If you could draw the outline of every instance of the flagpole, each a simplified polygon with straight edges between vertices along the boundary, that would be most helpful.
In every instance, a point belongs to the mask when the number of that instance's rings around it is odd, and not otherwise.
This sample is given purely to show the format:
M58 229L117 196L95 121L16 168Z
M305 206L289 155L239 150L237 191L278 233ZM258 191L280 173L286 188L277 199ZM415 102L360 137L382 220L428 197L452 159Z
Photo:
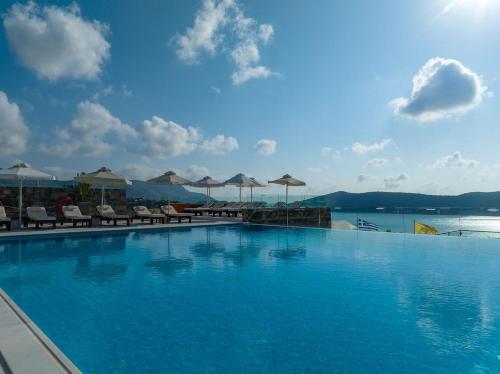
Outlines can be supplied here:
M22 228L22 203L23 205L22 199L22 195L23 181L21 177L19 185L19 227Z

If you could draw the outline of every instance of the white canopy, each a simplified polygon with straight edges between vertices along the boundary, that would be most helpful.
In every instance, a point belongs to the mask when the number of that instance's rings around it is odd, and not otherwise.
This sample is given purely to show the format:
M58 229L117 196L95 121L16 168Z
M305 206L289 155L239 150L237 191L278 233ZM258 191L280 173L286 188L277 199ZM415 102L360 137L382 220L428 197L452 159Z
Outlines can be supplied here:
M74 180L80 183L82 183L99 186L124 186L131 185L132 182L121 176L113 173L110 169L105 167L101 167L101 168L94 172L90 173L83 173L80 175L75 177Z
M170 186L173 185L190 185L193 183L185 178L178 176L174 171L168 171L162 175L148 180L147 179L146 183L153 184ZM168 206L170 203L170 189L168 186Z
M192 182L182 177L178 176L175 172L171 171L168 171L162 175L148 180L147 179L146 183L164 185L188 185L192 184Z
M285 175L278 179L271 181L267 182L270 183L283 185L290 186L304 186L307 184L304 182L294 178L290 175L289 174L285 174Z
M258 182L254 179L248 177L241 173L237 174L223 183L226 185L231 185L238 186L239 188L239 201L241 202L242 191L242 187L250 187L250 188L259 186Z
M87 174L83 173L73 179L79 183L83 183L91 185L102 186L101 195L101 206L104 205L104 187L109 186L127 186L132 184L132 182L121 176L113 173L110 169L105 167L101 167L100 169L92 173Z
M294 178L290 175L286 174L281 177L281 178L271 181L267 182L270 183L284 185L286 186L286 208L287 212L286 216L287 220L286 222L288 227L288 190L289 186L304 186L307 184L304 182Z
M205 177L191 184L192 187L206 188L207 190L207 203L209 202L210 194L210 190L211 188L224 187L224 183L218 181L209 176L205 176Z
M19 163L9 168L5 169L0 169L0 179L7 180L55 180L55 177L46 173L42 172L32 168L30 164L24 163Z
M22 197L23 180L32 180L36 181L41 180L56 180L55 176L50 175L32 168L30 164L24 163L18 163L9 168L5 169L0 169L0 179L9 180L15 180L19 181L19 194L18 198L19 204L19 227L22 228L22 220L21 222L22 215L23 195Z

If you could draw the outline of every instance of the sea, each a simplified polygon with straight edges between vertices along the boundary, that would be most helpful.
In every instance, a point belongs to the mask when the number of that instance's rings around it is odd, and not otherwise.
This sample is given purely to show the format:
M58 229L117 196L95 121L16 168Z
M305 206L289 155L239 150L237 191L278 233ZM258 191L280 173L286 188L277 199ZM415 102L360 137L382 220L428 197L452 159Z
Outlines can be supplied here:
M332 213L332 220L337 221L346 221L355 226L359 218L378 225L379 231L383 231L401 233L413 233L415 222L422 223L436 228L441 235L465 236L474 236L500 238L500 215L482 216L467 216L449 215L427 214L404 214L382 213L357 213L335 212Z

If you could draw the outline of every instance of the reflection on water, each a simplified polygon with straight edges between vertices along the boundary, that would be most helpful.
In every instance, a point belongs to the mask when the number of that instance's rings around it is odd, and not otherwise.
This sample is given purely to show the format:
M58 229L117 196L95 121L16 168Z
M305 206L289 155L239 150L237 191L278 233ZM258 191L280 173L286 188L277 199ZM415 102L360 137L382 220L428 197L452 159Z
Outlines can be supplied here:
M220 254L224 252L225 248L223 242L218 240L217 234L217 232L222 230L217 230L211 227L206 227L204 231L205 231L206 235L205 240L199 240L190 246L192 253L197 257L209 258Z
M192 268L194 263L193 259L189 258L168 258L164 259L152 260L146 262L145 265L147 267L162 273L162 274L171 276L176 275L177 272L182 271L188 270Z
M414 291L416 295L415 305L417 314L417 324L424 335L432 341L435 346L442 350L458 349L463 350L468 350L476 346L477 340L481 334L484 324L480 296L480 290L472 285L450 284L444 280L436 281L434 278L432 282L421 282Z

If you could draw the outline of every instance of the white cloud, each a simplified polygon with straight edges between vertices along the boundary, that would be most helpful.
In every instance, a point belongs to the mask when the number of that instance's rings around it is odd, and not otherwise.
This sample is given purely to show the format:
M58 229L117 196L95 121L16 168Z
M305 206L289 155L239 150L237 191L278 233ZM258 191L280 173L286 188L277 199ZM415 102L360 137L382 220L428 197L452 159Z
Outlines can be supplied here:
M443 157L439 159L434 162L433 167L457 168L468 168L470 169L476 167L479 163L478 161L471 159L464 159L460 151L457 151L449 155Z
M213 92L217 95L221 94L222 90L219 88L215 86L212 86L210 87Z
M395 114L403 117L422 122L437 120L444 117L463 114L480 104L483 96L487 91L487 87L483 86L480 77L457 60L436 57L429 60L413 78L413 88L410 98L400 98L393 100L391 104L395 110Z
M273 155L276 151L277 143L275 140L267 139L261 139L256 143L255 148L258 154L264 156L268 156Z
M200 54L203 52L214 55L218 46L222 40L224 36L220 33L220 29L228 22L228 12L230 8L234 6L233 1L228 1L204 0L202 8L197 11L195 18L193 27L187 28L185 34L176 34L172 40L177 46L176 52L179 59L190 64L198 62Z
M187 178L193 181L199 180L200 179L208 175L209 175L209 170L207 167L203 166L194 165L190 165L187 169L185 174Z
M239 147L237 139L231 136L226 137L226 136L220 134L209 140L205 140L200 147L204 152L219 155L221 155L238 149Z
M381 142L372 144L373 145L367 145L357 142L353 144L351 148L352 152L359 154L362 154L378 152L383 150L389 145L393 143L393 139L383 139Z
M121 88L123 96L128 97L132 96L133 94L132 90L125 84L122 84Z
M96 157L109 155L113 147L110 139L107 138L113 135L117 136L122 140L136 136L135 130L127 124L123 123L117 118L112 115L109 110L100 104L85 101L78 104L77 111L74 118L68 127L58 131L57 135L61 142L59 144L47 145L42 145L40 148L43 153L48 154L55 154L65 157L73 157L85 156Z
M80 15L79 7L75 3L68 7L47 6L40 7L31 1L26 4L15 3L2 18L10 46L22 64L34 70L39 76L54 81L60 78L96 79L100 74L104 63L109 57L110 44L104 39L109 27L97 21L86 21Z
M384 182L386 190L395 189L399 187L400 187L401 183L408 180L409 178L407 174L403 173L396 176L392 176L384 178Z
M196 14L193 26L186 29L185 34L176 34L171 41L176 47L176 53L179 59L189 64L198 63L203 52L211 56L215 55L219 49L225 52L229 52L230 56L236 67L236 71L231 76L234 85L240 85L252 79L266 78L273 74L271 70L265 66L259 65L260 57L259 45L267 45L272 39L274 32L272 25L268 24L259 24L253 19L245 16L243 11L235 0L204 0L202 7ZM223 48L219 48L223 41L227 41L227 45Z
M95 93L92 97L92 98L94 101L98 101L101 97L105 97L111 95L113 92L113 87L111 86L109 86Z
M201 137L197 129L192 127L185 128L178 124L172 121L167 121L155 115L151 120L146 120L139 126L139 131L145 143L146 150L151 156L163 158L170 157L174 157L191 153L197 148L197 142Z
M23 153L25 150L29 132L29 130L25 123L21 112L17 104L13 102L9 102L7 95L4 92L0 91L0 156L17 155Z
M321 155L324 157L330 157L337 160L343 159L342 158L341 152L330 147L324 146L321 149Z
M265 78L269 77L272 73L267 67L263 66L258 66L254 67L245 67L233 73L231 77L234 85L240 85L247 82L248 80L261 78Z
M77 174L77 170L67 169L57 166L48 166L41 169L44 171L50 174L50 175L54 175L59 180L72 180Z
M360 183L362 183L368 180L369 178L369 176L362 174L361 174L357 176L357 181Z
M384 158L376 158L372 159L367 162L367 166L375 167L379 167L384 165L388 163L388 160Z
M146 163L138 163L136 164L129 164L121 168L117 172L118 174L123 176L131 180L146 180L157 176L162 174L161 170L154 166Z
M274 34L274 29L272 25L270 24L261 24L259 27L259 36L261 40L262 40L264 44L268 44L272 38Z

